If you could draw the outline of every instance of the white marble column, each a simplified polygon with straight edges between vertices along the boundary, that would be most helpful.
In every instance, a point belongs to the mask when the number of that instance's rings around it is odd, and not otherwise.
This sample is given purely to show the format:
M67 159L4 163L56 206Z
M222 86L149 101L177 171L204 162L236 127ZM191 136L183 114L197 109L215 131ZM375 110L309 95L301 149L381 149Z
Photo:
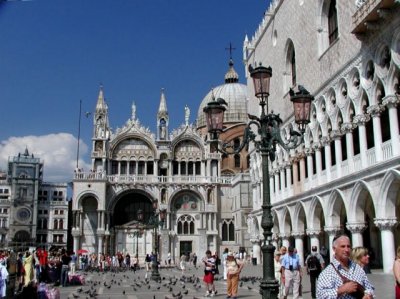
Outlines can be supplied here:
M321 230L319 229L307 229L306 232L310 239L310 246L317 246L318 250L320 249L320 242L319 237L321 233Z
M288 190L287 196L291 196L293 195L292 190L293 190L292 187L291 170L291 164L290 162L286 162L285 168L286 172L286 180L287 192Z
M303 266L304 266L304 247L303 240L304 232L292 232L292 236L294 236L295 240L295 247L297 251L298 257L299 255L300 265Z
M370 120L370 116L367 114L359 114L354 117L353 121L358 125L359 135L360 153L361 161L361 165L362 169L366 168L368 166L367 155L367 139L365 123Z
M330 259L331 261L334 254L333 245L333 240L335 236L339 234L342 230L343 229L339 226L335 226L331 227L324 227L324 231L329 235L329 245Z
M346 134L346 148L347 154L348 168L348 173L352 173L354 170L354 164L353 160L354 154L354 150L353 137L352 132L355 127L356 126L352 123L343 123L341 127L341 132L345 134Z
M381 233L382 254L383 264L383 273L391 273L393 268L393 262L396 255L395 250L395 243L393 229L398 223L397 218L377 219L377 217L374 221L375 225L380 229Z
M305 153L307 157L307 164L308 182L308 186L310 190L314 185L313 184L314 181L312 180L313 174L313 158L312 153L313 153L312 149L308 148L306 148L305 151Z
M367 108L367 112L372 116L373 126L374 145L376 162L379 162L383 160L382 143L382 131L380 117L381 111L382 113L384 109L382 105L376 104L378 105L373 105Z
M355 247L363 246L363 239L362 235L363 231L367 228L367 226L365 222L355 222L353 223L347 223L346 226L348 230L352 233L352 245L353 249Z
M342 152L341 139L341 135L340 131L336 130L337 131L332 131L331 136L334 141L334 145L331 146L335 146L335 150L336 170L336 178L341 178L342 176Z
M328 138L330 137L322 137L321 140L321 145L323 146L325 155L325 164L326 178L328 182L331 181L331 169L332 165L331 152L331 140Z
M100 253L104 253L103 248L103 240L104 234L99 234L98 237L98 249L97 253L100 254Z
M382 102L387 108L389 113L390 127L390 132L392 147L392 156L396 156L400 154L399 128L399 121L397 111L397 107L400 103L400 99L398 96L394 95L389 95L385 97L384 97Z
M320 185L322 182L321 177L322 179L322 165L321 146L319 142L317 142L313 144L313 148L315 153L316 165L316 172L318 185Z
M281 234L282 242L282 246L285 246L287 249L290 245L289 240L290 234Z

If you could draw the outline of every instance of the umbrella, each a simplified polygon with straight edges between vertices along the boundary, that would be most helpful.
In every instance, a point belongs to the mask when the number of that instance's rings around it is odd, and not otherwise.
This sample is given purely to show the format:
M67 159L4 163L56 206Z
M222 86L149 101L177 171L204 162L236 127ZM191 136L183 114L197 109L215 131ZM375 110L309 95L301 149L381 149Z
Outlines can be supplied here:
M78 255L82 255L83 254L88 253L88 250L84 249L79 249L77 252Z

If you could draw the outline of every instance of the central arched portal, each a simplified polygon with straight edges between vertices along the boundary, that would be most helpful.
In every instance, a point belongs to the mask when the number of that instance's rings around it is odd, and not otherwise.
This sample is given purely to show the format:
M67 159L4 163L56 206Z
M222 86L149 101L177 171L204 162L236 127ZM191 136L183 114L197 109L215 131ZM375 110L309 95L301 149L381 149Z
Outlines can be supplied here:
M131 192L123 195L118 199L113 209L113 212L110 218L112 236L110 246L110 252L119 252L133 256L139 255L138 256L141 261L147 253L151 253L153 250L153 230L149 227L146 224L151 216L154 212L152 203L154 201L148 195L138 192ZM144 213L144 220L141 222L138 221L138 210L142 210Z

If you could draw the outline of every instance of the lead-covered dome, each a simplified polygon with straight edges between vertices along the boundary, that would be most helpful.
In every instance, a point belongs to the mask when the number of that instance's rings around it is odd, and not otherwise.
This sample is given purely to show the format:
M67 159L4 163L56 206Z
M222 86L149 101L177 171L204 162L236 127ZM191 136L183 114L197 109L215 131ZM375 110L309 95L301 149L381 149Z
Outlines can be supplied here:
M233 67L232 58L229 63L229 69L225 75L225 83L216 87L209 91L207 95L203 99L198 109L197 124L198 129L206 126L205 114L203 110L212 99L222 98L226 101L228 105L224 115L224 123L247 123L248 118L247 113L247 86L238 82L239 78L237 73Z

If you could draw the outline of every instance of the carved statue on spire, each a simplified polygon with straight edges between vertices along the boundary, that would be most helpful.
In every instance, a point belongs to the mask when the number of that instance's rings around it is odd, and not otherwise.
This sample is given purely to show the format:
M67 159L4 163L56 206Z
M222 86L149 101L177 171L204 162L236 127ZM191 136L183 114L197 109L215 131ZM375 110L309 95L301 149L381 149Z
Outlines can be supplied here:
M136 119L136 107L135 102L133 102L131 107L132 111L132 114L131 119L134 120Z
M190 109L186 104L185 109L185 125L188 126L189 124L190 113Z

